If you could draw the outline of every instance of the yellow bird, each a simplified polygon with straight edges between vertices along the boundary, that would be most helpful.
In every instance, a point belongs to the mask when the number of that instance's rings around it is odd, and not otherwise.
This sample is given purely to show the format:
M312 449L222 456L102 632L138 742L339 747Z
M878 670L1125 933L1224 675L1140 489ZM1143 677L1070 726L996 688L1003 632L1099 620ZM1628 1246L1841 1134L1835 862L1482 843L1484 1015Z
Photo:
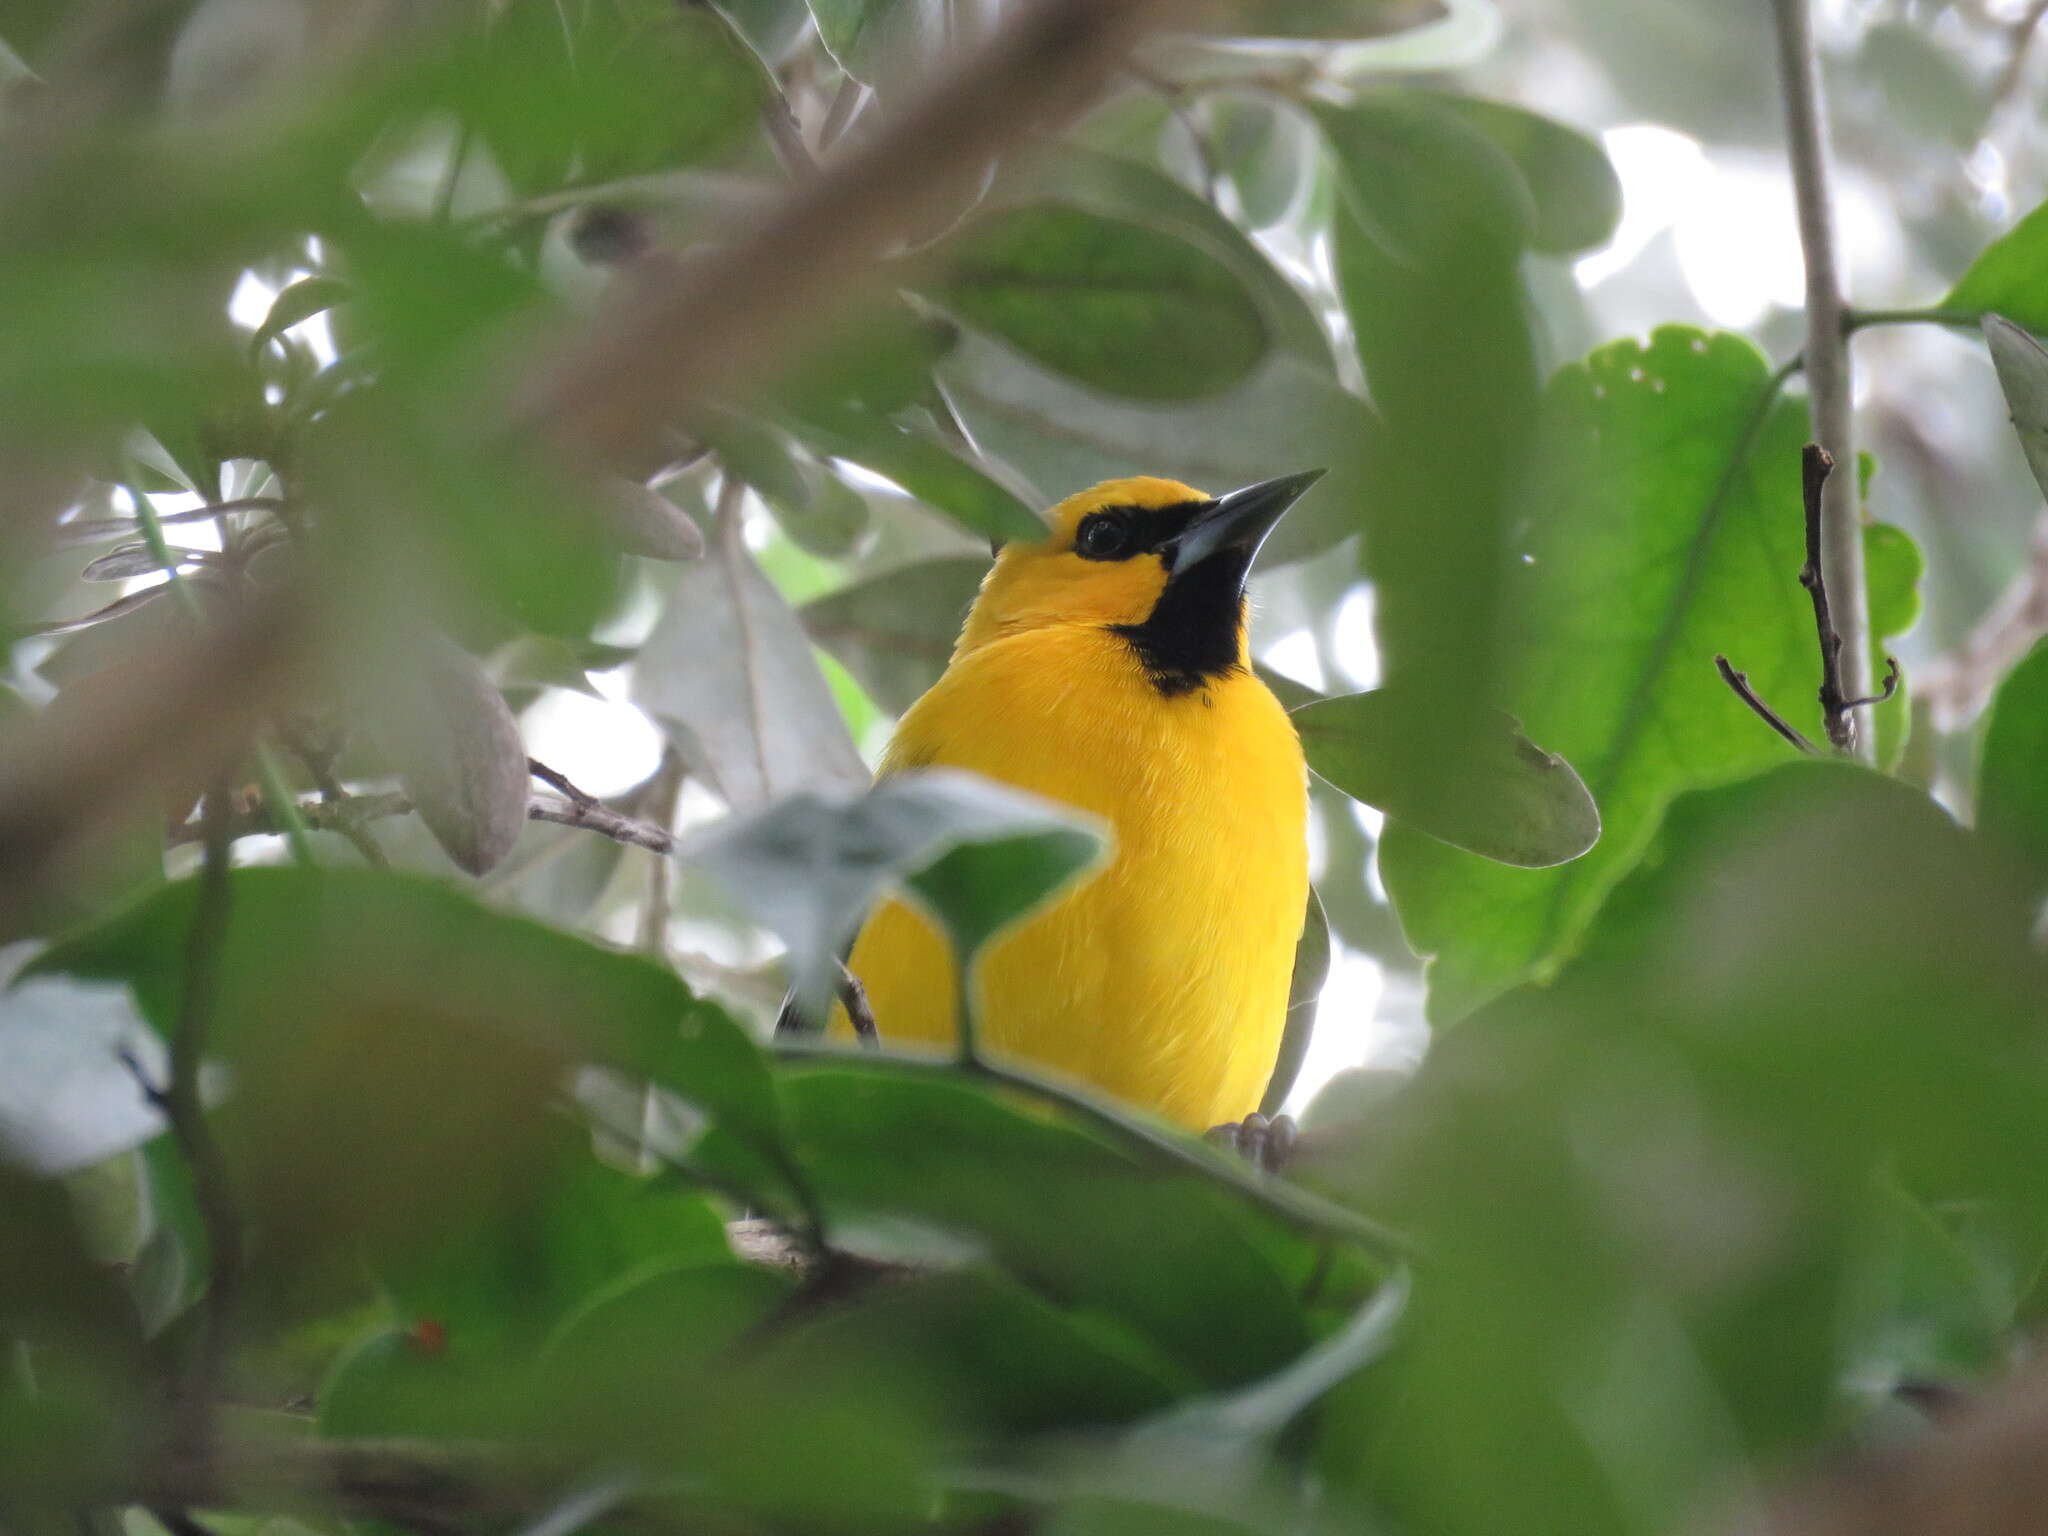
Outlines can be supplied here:
M1003 547L982 586L943 676L902 718L881 773L943 765L969 770L1081 809L1109 823L1115 850L1107 867L993 944L977 968L984 1048L1068 1075L1199 1131L1256 1111L1280 1047L1293 958L1306 904L1306 768L1296 733L1280 702L1250 670L1244 588L1249 567L1264 536L1321 471L1263 482L1216 500L1170 479L1112 479L1057 505L1044 541ZM867 919L847 962L864 986L883 1042L953 1042L956 998L944 939L917 910L892 900Z

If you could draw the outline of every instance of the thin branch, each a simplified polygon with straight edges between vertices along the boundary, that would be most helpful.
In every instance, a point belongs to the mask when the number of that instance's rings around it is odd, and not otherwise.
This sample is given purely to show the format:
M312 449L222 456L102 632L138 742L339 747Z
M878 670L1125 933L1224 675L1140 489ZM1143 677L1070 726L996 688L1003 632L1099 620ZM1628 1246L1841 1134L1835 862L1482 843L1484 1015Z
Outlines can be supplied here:
M1887 655L1886 660L1888 670L1879 693L1846 701L1844 708L1853 709L1881 704L1890 701L1897 693L1901 680L1900 664L1895 656Z
M1735 669L1726 656L1716 654L1715 664L1724 682L1752 711L1778 734L1803 753L1818 753L1818 748L1807 738L1787 722L1753 690L1746 674Z
M202 800L204 853L194 914L186 942L183 984L175 1031L169 1043L169 1078L158 1102L189 1171L200 1222L209 1250L208 1285L200 1316L200 1329L180 1390L183 1431L191 1444L203 1444L212 1432L212 1419L231 1346L239 1303L244 1250L241 1215L226 1165L205 1116L200 1080L211 1016L216 1000L232 895L229 877L233 836L231 790L224 776L211 786Z
M311 740L303 733L281 725L277 734L304 766L315 784L323 804L335 808L337 813L331 829L349 841L369 866L379 869L389 868L389 859L362 818L346 814L352 799L334 773L334 752Z
M1810 0L1773 0L1779 67L1806 280L1807 337L1803 355L1816 439L1831 459L1850 470L1827 485L1813 569L1832 595L1836 613L1821 637L1825 652L1834 633L1836 701L1869 693L1869 623L1851 413L1851 383L1845 323L1846 307L1839 276L1829 184L1829 152L1817 56L1811 29ZM1860 740L1851 716L1839 716L1846 736L1837 739L1831 714L1830 738L1840 750L1874 758L1874 740Z
M678 844L674 835L660 826L613 810L596 801L588 805L537 796L528 803L526 819L592 831L613 840L662 854L672 854ZM311 830L342 832L348 823L360 824L411 813L415 808L410 796L397 792L366 795L350 795L339 801L299 802L295 808ZM267 805L234 818L233 836L273 835L279 830ZM171 847L202 840L202 832L197 822L188 822L171 830L168 840Z
M534 758L528 757L527 764L529 774L556 789L577 806L586 808L598 805L599 801L575 785L567 776Z
M1845 334L1853 334L1869 327L1909 324L1929 324L1961 328L1977 328L1982 322L1982 312L1936 307L1920 308L1862 309L1853 308L1845 309L1842 323Z
M1822 671L1818 696L1828 737L1836 752L1852 752L1856 735L1848 711L1842 664L1845 641L1834 622L1828 581L1824 569L1825 489L1836 463L1820 444L1808 443L1803 450L1802 469L1806 557L1798 578L1812 600Z
M842 958L838 963L838 997L847 1014L855 1036L867 1047L878 1048L880 1044L880 1035L870 1002L863 984Z
M1068 1111L1158 1166L1215 1181L1300 1231L1346 1240L1381 1257L1396 1258L1413 1253L1412 1239L1376 1221L1295 1185L1263 1176L1234 1156L1227 1157L1138 1118L1087 1091L980 1057L962 1058L847 1049L786 1036L776 1039L773 1053L787 1059L831 1062L852 1068L955 1079L978 1078L1004 1089Z

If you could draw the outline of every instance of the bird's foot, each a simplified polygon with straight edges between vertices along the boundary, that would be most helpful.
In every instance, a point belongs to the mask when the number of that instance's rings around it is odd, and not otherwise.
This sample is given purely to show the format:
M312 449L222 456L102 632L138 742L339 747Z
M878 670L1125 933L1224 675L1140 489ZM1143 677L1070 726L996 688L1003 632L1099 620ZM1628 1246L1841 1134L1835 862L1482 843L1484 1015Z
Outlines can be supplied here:
M1221 1125L1208 1132L1207 1139L1213 1144L1237 1151L1256 1168L1268 1173L1279 1173L1292 1156L1298 1140L1298 1127L1292 1116L1280 1115L1269 1118L1255 1112L1240 1121Z

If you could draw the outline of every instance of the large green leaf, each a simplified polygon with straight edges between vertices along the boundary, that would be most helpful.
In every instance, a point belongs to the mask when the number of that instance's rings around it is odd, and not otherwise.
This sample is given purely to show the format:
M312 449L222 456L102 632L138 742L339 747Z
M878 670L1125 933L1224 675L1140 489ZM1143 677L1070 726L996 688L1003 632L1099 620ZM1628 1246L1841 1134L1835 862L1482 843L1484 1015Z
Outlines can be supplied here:
M1600 144L1577 130L1519 106L1446 92L1418 93L1482 132L1512 160L1528 189L1534 213L1530 236L1531 248L1552 255L1568 255L1602 245L1611 238L1623 212L1620 181Z
M900 715L938 679L948 662L966 614L990 565L979 556L936 556L857 581L804 606L798 613L812 639L834 655L883 709Z
M1509 870L1448 847L1407 826L1388 827L1380 867L1412 944L1431 961L1431 1014L1452 1020L1497 991L1546 970L1571 949L1609 887L1639 859L1670 799L1683 790L1756 771L1791 750L1749 714L1715 674L1714 655L1724 652L1789 721L1818 738L1817 657L1809 605L1796 580L1804 555L1799 462L1808 427L1800 404L1782 399L1766 408L1768 368L1740 338L1666 327L1646 346L1619 342L1560 372L1548 390L1545 476L1528 490L1529 536L1504 588L1509 642L1500 702L1581 772L1603 816L1603 839L1585 858L1552 870ZM1873 594L1873 611L1895 615L1910 605L1900 593ZM1906 564L1891 559L1872 571L1897 577Z
M1975 315L1995 312L2031 331L2048 331L2048 203L2036 208L1981 252L1941 303L1941 307Z
M1312 702L1291 714L1312 770L1344 792L1450 844L1498 862L1525 867L1549 867L1578 857L1593 845L1601 830L1598 809L1570 764L1532 743L1507 716L1482 716L1465 744L1468 757L1452 777L1428 771L1404 743L1426 727L1422 718L1440 706L1401 689L1382 689Z
M1041 517L1007 486L927 436L911 428L855 407L813 408L793 424L797 434L819 452L851 461L893 480L914 497L974 533L993 540L1039 540L1046 535Z
M1322 1468L1414 1529L1528 1532L1559 1536L1670 1530L1754 1471L1840 1443L1844 1379L1873 1364L1870 1347L1931 1325L1982 1344L1988 1308L1976 1266L1941 1257L1902 1277L1897 1243L1872 1239L1873 1178L2020 1236L2042 1230L2048 1145L2041 1116L2042 964L2026 937L2032 914L1990 852L1917 791L1850 764L1796 760L1758 778L1686 796L1671 808L1655 852L1612 894L1582 952L1549 987L1521 987L1440 1040L1411 1086L1323 1144L1350 1147L1304 1169L1410 1229L1431 1259L1395 1351L1326 1407ZM1587 1361L1611 1363L1589 1382Z
M2027 869L2037 888L2048 888L2048 646L2039 646L2002 681L1993 700L1984 736L1976 786L1976 818L1980 830Z
M1268 348L1259 306L1226 266L1201 248L1159 228L1058 203L1042 202L1007 207L976 220L944 247L938 277L927 290L965 319L1000 336L1045 365L1104 392L1140 398L1174 400L1217 394L1246 376Z

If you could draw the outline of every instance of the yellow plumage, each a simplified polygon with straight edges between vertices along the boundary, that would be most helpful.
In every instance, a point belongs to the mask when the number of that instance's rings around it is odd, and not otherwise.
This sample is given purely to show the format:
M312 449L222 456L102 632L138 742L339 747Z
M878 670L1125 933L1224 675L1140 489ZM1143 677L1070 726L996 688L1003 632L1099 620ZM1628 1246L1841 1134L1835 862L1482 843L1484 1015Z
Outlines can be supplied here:
M978 971L984 1048L1062 1072L1198 1130L1256 1110L1279 1050L1292 962L1306 900L1306 772L1296 733L1276 698L1249 670L1240 589L1257 539L1311 477L1295 477L1215 502L1179 483L1149 478L1106 482L1055 507L1045 542L1004 548L985 582L945 674L902 719L882 771L941 765L971 770L1095 814L1111 827L1116 847L1107 867L997 941ZM894 900L877 909L858 936L848 964L865 986L884 1042L952 1042L955 1000L945 942L920 913ZM1238 519L1235 544L1190 531L1207 515L1210 525Z

